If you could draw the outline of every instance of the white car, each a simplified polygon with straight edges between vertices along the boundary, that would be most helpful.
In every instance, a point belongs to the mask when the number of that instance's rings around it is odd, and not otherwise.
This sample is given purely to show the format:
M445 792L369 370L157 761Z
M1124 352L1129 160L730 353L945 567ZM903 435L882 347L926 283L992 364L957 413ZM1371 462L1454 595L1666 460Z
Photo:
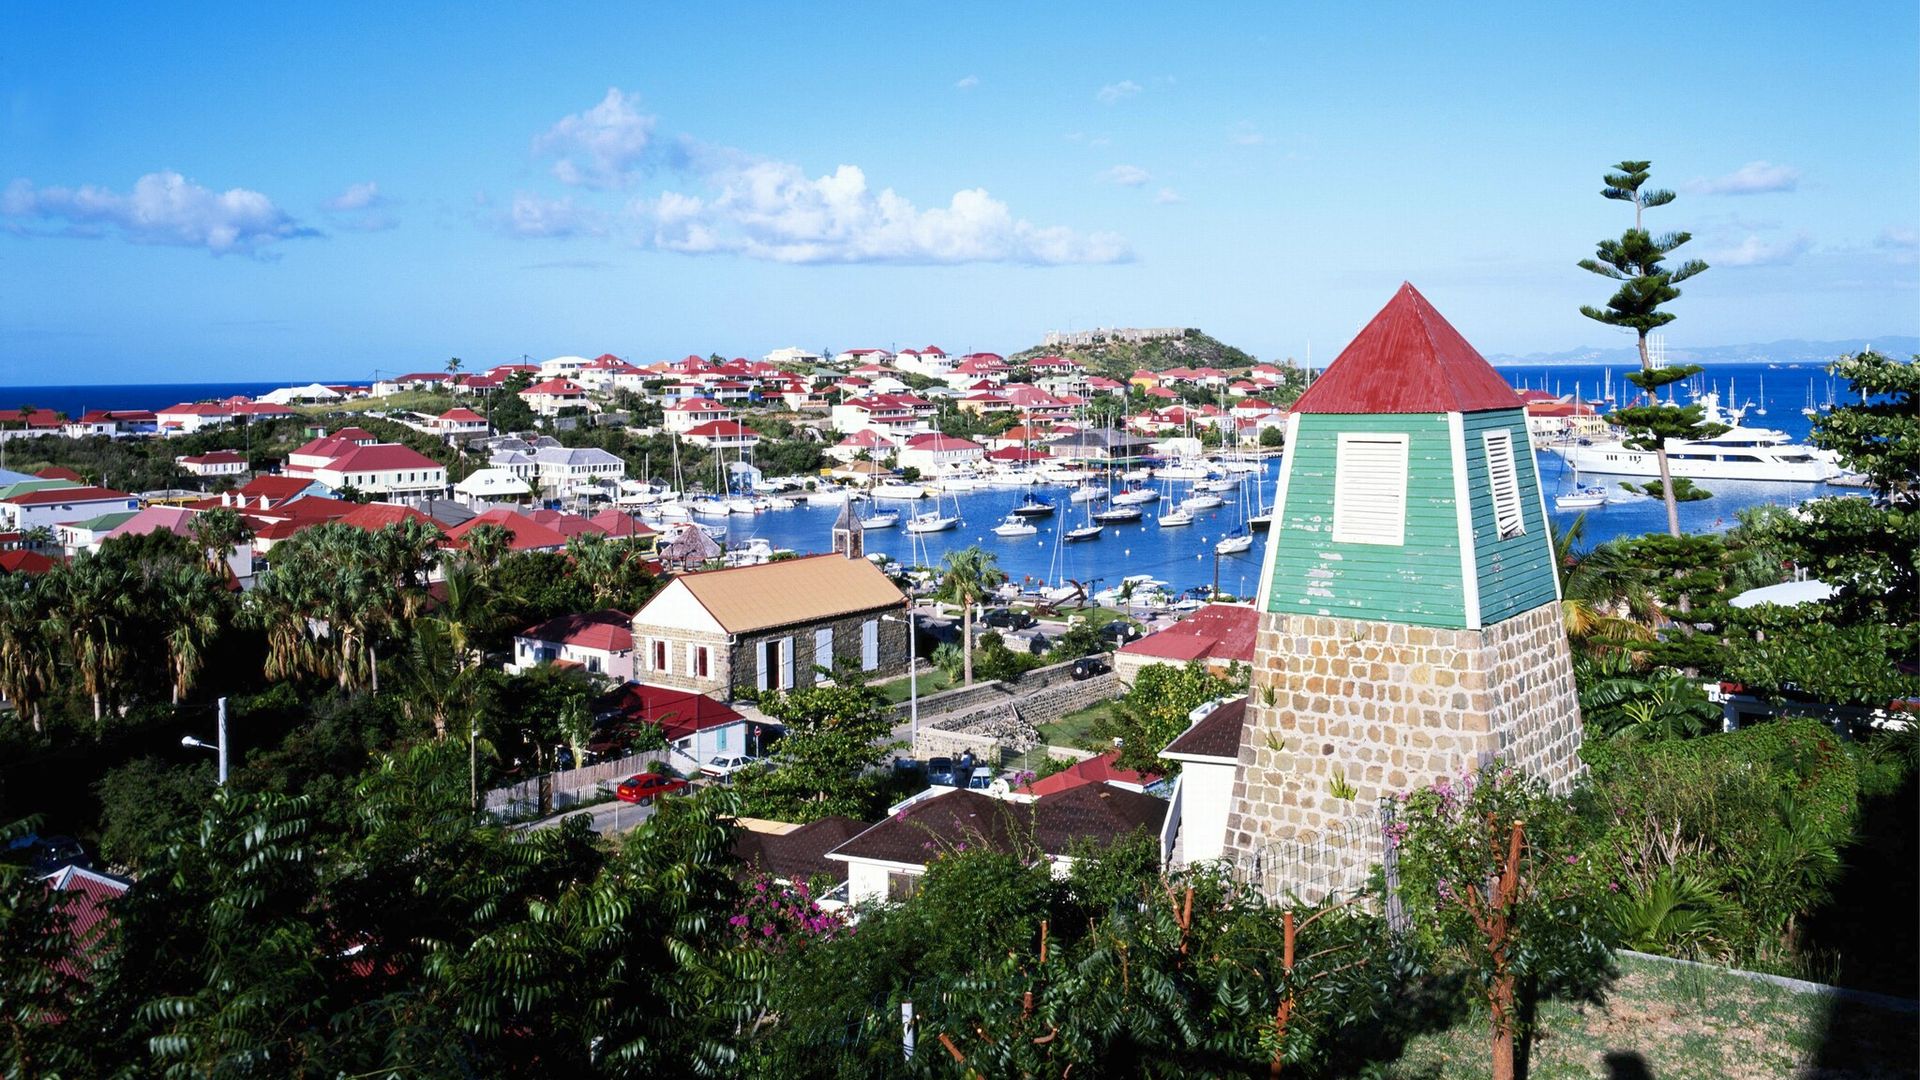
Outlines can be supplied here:
M728 778L735 772L757 763L757 758L740 755L716 755L701 767L701 772L706 775L722 779Z

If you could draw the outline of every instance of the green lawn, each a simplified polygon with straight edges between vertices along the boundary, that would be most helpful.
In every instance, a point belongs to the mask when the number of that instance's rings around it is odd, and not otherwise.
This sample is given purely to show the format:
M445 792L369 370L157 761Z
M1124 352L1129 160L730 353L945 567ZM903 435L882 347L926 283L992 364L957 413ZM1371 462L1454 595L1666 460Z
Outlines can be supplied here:
M385 397L360 399L293 406L297 412L314 416L336 413L418 411L436 415L455 405L453 396L443 392L421 391L406 391ZM471 408L477 403L470 399L466 403Z
M1527 1075L1535 1080L1727 1077L1733 1078L1814 1077L1829 1080L1914 1077L1920 1027L1915 1015L1821 997L1712 970L1621 956L1618 975L1600 1003L1551 1001L1541 1005ZM1419 1034L1406 1041L1396 1059L1375 1064L1365 1075L1400 1080L1489 1077L1487 1032L1483 1021L1463 1020L1443 1030Z
M951 687L954 682L943 670L936 668L930 671L922 671L919 676L918 692L921 698ZM876 688L882 692L889 703L903 703L909 700L912 689L912 680L905 676L886 683L878 684Z

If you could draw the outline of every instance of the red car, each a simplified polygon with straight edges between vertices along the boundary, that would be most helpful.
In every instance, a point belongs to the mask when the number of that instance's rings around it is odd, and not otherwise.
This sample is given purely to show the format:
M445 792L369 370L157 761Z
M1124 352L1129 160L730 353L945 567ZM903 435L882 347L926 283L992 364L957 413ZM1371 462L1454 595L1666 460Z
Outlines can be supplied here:
M615 790L616 799L645 806L651 804L655 798L683 790L689 786L686 780L664 776L660 774L648 773L635 775L620 783Z

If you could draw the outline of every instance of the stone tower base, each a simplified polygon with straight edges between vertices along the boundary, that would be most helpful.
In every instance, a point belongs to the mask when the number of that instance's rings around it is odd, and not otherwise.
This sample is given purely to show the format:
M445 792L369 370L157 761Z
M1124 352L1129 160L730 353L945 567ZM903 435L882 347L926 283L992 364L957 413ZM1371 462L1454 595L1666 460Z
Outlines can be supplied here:
M1497 757L1564 792L1579 773L1581 726L1568 646L1557 604L1546 604L1482 630L1453 630L1384 622L1266 613L1260 619L1247 717L1226 840L1229 855L1245 866L1258 860L1270 879L1275 851L1319 851L1319 860L1352 865L1320 867L1313 875L1317 881L1351 884L1378 855L1378 845L1328 842L1359 833L1358 818L1373 823L1380 800Z

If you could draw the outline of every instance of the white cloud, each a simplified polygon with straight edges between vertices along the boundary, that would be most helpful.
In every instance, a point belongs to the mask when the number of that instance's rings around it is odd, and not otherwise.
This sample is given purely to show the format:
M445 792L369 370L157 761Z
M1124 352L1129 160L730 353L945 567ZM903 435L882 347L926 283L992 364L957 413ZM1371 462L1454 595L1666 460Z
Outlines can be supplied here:
M973 89L980 84L980 79L975 75L968 75L956 81L954 85L956 89L964 91Z
M205 248L215 255L234 254L262 256L269 245L288 239L320 235L275 205L265 194L239 187L221 193L191 182L175 171L162 171L141 176L127 195L89 185L76 188L34 186L29 180L17 179L0 194L0 212L10 231L87 237L115 233L131 243ZM66 222L65 227L53 228L53 222Z
M1717 195L1746 195L1796 190L1802 172L1797 168L1755 160L1726 175L1713 179L1702 178L1694 180L1683 186L1691 193Z
M599 213L591 208L577 205L571 196L555 199L548 199L534 193L518 192L509 207L495 217L497 224L510 234L525 238L557 238L581 235L600 235L604 230Z
M1729 267L1744 267L1787 264L1796 260L1812 246L1812 240L1804 235L1776 242L1767 241L1756 235L1750 235L1737 246L1711 253L1705 260L1711 265Z
M1893 226L1882 230L1874 243L1874 247L1889 253L1888 258L1897 265L1913 265L1920 261L1920 231L1910 227Z
M1170 187L1162 187L1158 192L1153 200L1156 204L1165 205L1178 204L1187 201L1176 190Z
M1103 172L1100 178L1105 182L1128 187L1137 187L1145 184L1152 178L1145 169L1129 164L1120 164L1112 167Z
M340 194L323 202L322 208L329 211L340 212L363 210L386 204L386 200L379 192L377 182L369 182L351 184Z
M380 209L390 205L392 200L380 193L376 182L350 184L341 194L320 203L322 209L336 215L331 221L335 227L362 232L384 231L398 226L398 219Z
M1130 80L1124 80L1120 82L1102 86L1096 93L1096 100L1105 105L1113 105L1140 94L1142 86Z
M553 175L565 184L598 189L617 188L630 182L644 163L656 123L656 116L640 113L632 101L617 88L610 88L601 102L587 110L563 118L534 140L533 150L536 155L552 155L558 158L552 168Z
M978 188L958 191L945 206L920 209L891 189L871 190L861 168L843 164L829 175L810 179L799 166L786 162L764 161L718 167L704 175L712 190L705 194L669 192L635 201L631 209L646 229L641 243L664 250L689 254L729 253L783 263L870 263L943 264L986 262L1030 264L1111 263L1131 258L1123 240L1109 233L1082 234L1063 227L1042 227L1014 217L1007 205Z

